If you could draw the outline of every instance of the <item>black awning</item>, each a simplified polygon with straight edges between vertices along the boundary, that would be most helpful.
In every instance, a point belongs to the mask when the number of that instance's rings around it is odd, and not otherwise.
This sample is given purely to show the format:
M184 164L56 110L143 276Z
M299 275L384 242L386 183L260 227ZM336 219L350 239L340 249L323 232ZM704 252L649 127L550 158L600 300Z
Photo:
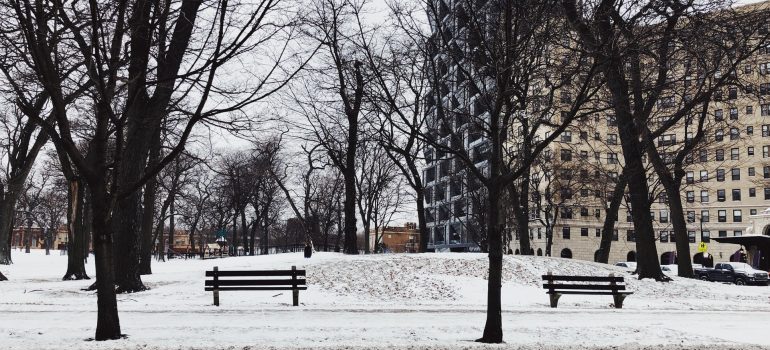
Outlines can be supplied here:
M716 241L720 243L726 243L739 244L747 247L751 246L766 247L770 247L770 236L760 235L743 235L745 236L725 237L712 237L711 239Z

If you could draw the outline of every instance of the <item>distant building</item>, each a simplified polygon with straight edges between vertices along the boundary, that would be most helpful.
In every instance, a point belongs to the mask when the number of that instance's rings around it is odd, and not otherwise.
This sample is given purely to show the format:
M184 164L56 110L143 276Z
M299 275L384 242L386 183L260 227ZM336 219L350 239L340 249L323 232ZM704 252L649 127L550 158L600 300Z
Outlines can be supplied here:
M416 223L410 223L405 224L403 227L383 227L378 229L377 232L370 230L370 249L374 252L375 243L376 239L375 234L381 237L380 242L381 246L385 252L402 253L413 253L418 252L419 246L419 234Z
M11 239L11 247L22 247L26 246L26 242L27 234L31 235L30 246L33 249L45 249L45 229L38 227L33 227L29 228L23 227L15 227L12 232ZM50 249L64 249L68 241L68 233L66 225L62 225L50 236L52 243Z

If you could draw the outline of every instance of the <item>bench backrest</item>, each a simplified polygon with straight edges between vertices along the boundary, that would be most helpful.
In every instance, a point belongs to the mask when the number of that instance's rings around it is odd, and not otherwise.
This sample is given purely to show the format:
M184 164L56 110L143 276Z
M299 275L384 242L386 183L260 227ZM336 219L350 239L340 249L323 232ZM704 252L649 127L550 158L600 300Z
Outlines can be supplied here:
M285 290L306 289L306 271L297 269L293 265L291 270L260 270L220 271L216 265L212 271L206 271L205 291L220 290Z
M614 276L612 273L608 276L579 276L557 275L546 274L541 276L544 282L543 288L553 292L556 290L583 290L588 291L592 290L607 291L614 291L626 290L623 276ZM579 282L577 283L555 283L557 282Z

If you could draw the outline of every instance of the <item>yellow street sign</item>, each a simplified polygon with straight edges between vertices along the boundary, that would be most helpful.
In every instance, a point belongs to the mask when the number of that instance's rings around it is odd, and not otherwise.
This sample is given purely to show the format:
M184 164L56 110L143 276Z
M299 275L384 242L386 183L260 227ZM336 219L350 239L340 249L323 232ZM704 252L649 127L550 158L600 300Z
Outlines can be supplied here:
M706 243L701 241L698 247L698 252L704 253L705 252L708 250L708 247Z

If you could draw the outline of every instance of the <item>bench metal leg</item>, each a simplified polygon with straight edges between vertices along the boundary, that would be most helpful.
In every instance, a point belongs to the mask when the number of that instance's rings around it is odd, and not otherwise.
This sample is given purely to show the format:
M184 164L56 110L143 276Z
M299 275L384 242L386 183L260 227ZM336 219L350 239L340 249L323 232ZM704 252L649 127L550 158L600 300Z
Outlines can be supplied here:
M621 294L614 294L613 296L615 309L616 308L622 308L623 302L626 296L627 295Z
M558 301L561 295L562 294L554 293L553 294L549 294L550 301L550 305L552 308L556 308L558 304Z
M219 290L215 289L214 291L213 289L213 296L214 304L215 306L219 306Z
M293 291L292 289L293 299L293 306L298 306L298 301L299 291L298 289L294 289Z

